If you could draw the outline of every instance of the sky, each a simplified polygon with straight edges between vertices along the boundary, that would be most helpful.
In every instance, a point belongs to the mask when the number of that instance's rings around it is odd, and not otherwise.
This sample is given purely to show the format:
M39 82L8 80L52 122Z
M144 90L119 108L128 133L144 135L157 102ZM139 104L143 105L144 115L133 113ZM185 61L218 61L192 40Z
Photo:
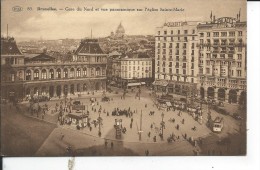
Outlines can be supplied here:
M6 35L7 23L9 35L13 36L17 39L27 38L36 39L50 39L71 38L75 38L79 39L85 37L89 37L91 33L91 28L94 37L102 37L110 35L111 31L115 31L121 21L128 35L139 35L141 34L150 35L155 34L155 28L161 26L166 21L201 21L209 20L211 10L216 17L216 18L226 16L235 17L241 7L241 19L246 20L246 0L161 0L109 0L41 0L1 0L2 4L1 14L1 35ZM173 8L184 9L183 13L179 11L167 12L98 12L60 11L56 12L50 11L37 11L37 7L52 7L58 9L68 7L76 9L77 7L112 8ZM13 12L12 9L15 6L19 6L23 8L23 12ZM27 7L32 7L33 11L27 11Z

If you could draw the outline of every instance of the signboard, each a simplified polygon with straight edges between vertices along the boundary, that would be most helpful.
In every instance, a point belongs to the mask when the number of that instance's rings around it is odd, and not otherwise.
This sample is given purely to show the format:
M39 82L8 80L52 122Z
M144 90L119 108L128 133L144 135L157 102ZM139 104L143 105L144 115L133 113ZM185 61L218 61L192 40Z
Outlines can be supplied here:
M72 108L72 110L85 110L85 105L73 105Z

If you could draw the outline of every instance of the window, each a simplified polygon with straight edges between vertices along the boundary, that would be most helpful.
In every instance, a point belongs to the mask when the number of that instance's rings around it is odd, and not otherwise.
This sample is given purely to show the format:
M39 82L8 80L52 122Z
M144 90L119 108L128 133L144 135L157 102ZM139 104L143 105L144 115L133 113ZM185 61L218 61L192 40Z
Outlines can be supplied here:
M15 76L14 73L11 73L11 81L13 82L15 80Z
M210 69L208 68L206 68L206 74L209 74L210 73Z
M80 77L81 75L81 69L79 67L76 72L76 77Z
M70 71L70 78L73 78L75 74L74 72L74 68L71 68Z
M186 69L184 69L183 72L184 76L186 73Z
M238 55L238 60L242 60L242 54L238 54L237 57Z
M234 31L230 31L229 34L230 37L234 37L235 36L235 32Z
M176 74L179 74L179 69L176 69Z
M238 31L238 36L242 36L242 31Z
M39 70L35 70L34 73L34 80L39 80Z
M180 34L180 30L178 30L178 34Z
M173 30L171 30L171 34L173 34Z
M21 80L23 79L22 75L22 71L19 71L18 76L20 81Z
M221 37L226 37L227 36L227 32L221 32Z
M158 35L160 35L160 31L158 31Z
M56 75L57 73L57 78L61 78L61 69L57 69Z
M167 33L167 31L164 31L165 36Z
M26 72L26 80L31 80L31 72L32 71L28 70Z
M44 79L47 79L47 73L45 69L43 69L42 72L42 77L40 78Z
M168 40L167 39L167 37L164 37L164 41Z
M219 32L213 32L213 37L219 37Z
M68 69L66 67L64 70L64 78L68 78Z
M85 68L83 68L83 75L84 77L87 76L87 69Z
M192 34L195 34L195 30L192 30Z
M210 37L210 32L207 32L207 37Z
M237 67L241 68L242 65L241 62L237 62Z
M241 70L237 70L237 76L240 77L241 77Z
M184 30L184 34L188 34L188 30Z

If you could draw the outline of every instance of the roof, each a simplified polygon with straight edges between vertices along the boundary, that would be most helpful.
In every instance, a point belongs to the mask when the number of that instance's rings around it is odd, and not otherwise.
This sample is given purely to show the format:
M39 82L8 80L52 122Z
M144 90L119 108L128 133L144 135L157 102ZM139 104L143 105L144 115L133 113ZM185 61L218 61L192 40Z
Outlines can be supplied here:
M3 38L2 36L1 41L1 55L22 55L22 53L17 46L16 41L15 42L14 38Z
M54 61L55 59L55 58L48 55L44 53L42 53L38 55L27 60L32 61Z
M109 53L109 56L120 56L122 54L117 51L112 51L114 52Z
M77 49L75 53L76 54L82 53L91 54L104 54L104 53L100 46L99 45L98 40L96 39L85 39L81 41L80 45Z

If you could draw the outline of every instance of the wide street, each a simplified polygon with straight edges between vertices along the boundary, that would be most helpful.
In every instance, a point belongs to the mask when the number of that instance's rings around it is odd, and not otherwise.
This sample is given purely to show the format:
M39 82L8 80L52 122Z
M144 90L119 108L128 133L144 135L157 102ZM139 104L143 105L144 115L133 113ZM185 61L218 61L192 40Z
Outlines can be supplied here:
M80 97L74 96L70 96L73 100L78 100L86 106L85 113L88 109L90 120L97 120L99 116L98 110L101 108L100 118L102 118L101 133L100 138L98 135L99 127L91 124L92 130L88 127L78 130L74 124L68 125L60 125L58 122L58 112L54 112L56 103L60 103L61 99L56 99L46 102L41 102L40 105L47 103L50 108L43 120L40 114L38 118L36 114L32 115L28 112L29 103L21 103L20 107L25 116L24 119L29 119L28 123L37 121L42 124L42 130L50 134L44 136L45 139L34 154L38 156L56 156L72 154L79 155L102 155L106 156L113 155L145 155L145 151L148 150L150 155L194 155L198 152L199 155L222 155L245 154L245 138L242 131L245 131L245 123L242 123L244 130L240 130L240 126L241 122L228 115L222 115L211 110L211 115L213 119L217 116L224 117L224 130L220 133L214 133L206 126L207 118L207 106L203 104L203 119L202 124L198 123L188 112L182 111L180 116L178 110L174 111L159 110L154 104L151 95L151 91L143 86L140 99L134 96L138 90L136 89L132 92L130 89L124 98L122 97L123 91L115 88L111 93L106 93L106 97L113 98L108 102L101 102L102 93L98 92L94 94L84 95ZM130 127L131 121L131 117L121 116L112 116L111 113L116 108L122 110L124 109L133 111L133 120L132 127ZM116 131L114 127L115 119L122 119L122 126L126 128L126 132L122 134L122 139L116 139ZM228 136L231 137L231 143L228 147L227 144L221 145L217 144L218 140ZM225 104L225 109L236 113L237 105L233 105ZM162 118L165 123L165 127L163 130L163 140L159 136ZM203 142L194 146L193 142L189 142L188 139L199 140ZM168 143L167 138L174 133L174 142ZM89 99L95 97L96 101L93 107ZM57 126L54 130L51 131L44 127L47 125L50 127ZM73 151L69 153L65 149L70 145ZM150 111L154 111L154 115L149 115ZM195 125L197 130L191 130ZM141 131L141 139L138 132L138 131ZM175 122L169 121L171 119L175 119ZM9 113L10 108L6 107ZM181 122L184 118L184 124ZM156 141L153 140L156 135ZM107 140L107 146L104 145ZM242 143L240 139L244 139ZM115 91L119 92L116 95ZM113 141L113 146L110 145ZM7 120L11 122L14 120ZM179 124L179 131L177 128ZM186 140L184 137L186 133Z

